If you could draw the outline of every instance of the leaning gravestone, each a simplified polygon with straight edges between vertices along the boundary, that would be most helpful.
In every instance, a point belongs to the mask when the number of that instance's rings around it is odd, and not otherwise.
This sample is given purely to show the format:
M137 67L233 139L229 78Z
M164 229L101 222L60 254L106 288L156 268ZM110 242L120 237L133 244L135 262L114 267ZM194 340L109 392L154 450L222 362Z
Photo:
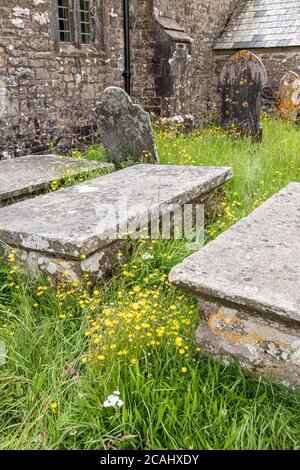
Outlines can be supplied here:
M261 141L262 137L262 129L260 124L261 102L261 92L267 82L267 74L264 66L258 57L249 51L243 50L230 57L223 68L221 75L222 113L222 117L221 122L224 127L230 127L235 128L244 135L251 135L255 141Z
M142 109L139 105L135 105L128 94L120 88L116 87L109 87L104 91L96 108L96 116L99 132L102 142L112 161L119 164L127 160L131 160L136 163L158 163L158 159L153 134L150 115Z
M276 107L276 114L278 117L282 117L291 121L294 122L298 121L300 114L300 79L297 73L289 70L282 78L278 92L277 96Z

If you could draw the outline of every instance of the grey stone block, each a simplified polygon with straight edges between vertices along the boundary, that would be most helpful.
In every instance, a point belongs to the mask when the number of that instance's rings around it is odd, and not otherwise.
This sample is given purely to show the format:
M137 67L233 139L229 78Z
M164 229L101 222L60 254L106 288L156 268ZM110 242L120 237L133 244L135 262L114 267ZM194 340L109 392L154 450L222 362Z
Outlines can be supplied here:
M5 346L4 342L0 341L0 366L4 364L5 364L6 360L6 353Z
M267 13L267 11L265 10L259 10L261 11L256 11L255 15L254 16L255 18L260 17L265 17Z
M265 39L265 35L263 34L255 34L252 39L252 40L256 42L260 42L264 40Z
M262 48L266 47L267 41L254 41L252 45L252 48Z

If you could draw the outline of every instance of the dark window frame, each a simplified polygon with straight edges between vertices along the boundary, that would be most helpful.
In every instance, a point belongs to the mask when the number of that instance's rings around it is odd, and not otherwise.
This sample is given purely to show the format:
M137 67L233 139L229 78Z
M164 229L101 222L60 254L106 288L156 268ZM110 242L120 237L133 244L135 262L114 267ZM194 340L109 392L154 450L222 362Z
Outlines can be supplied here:
M58 25L59 41L63 43L72 43L72 24L71 17L70 0L57 0L58 16Z
M87 44L85 45L91 44L92 40L92 9L91 0L79 0L79 13L80 17L79 20L80 24L80 28L81 44Z
M73 45L78 48L85 46L92 46L95 42L95 34L93 26L93 0L55 0L56 8L56 12L58 28L58 40L59 44ZM69 27L65 30L60 28L64 21ZM62 9L65 9L63 16L62 14ZM64 41L64 34L66 39Z

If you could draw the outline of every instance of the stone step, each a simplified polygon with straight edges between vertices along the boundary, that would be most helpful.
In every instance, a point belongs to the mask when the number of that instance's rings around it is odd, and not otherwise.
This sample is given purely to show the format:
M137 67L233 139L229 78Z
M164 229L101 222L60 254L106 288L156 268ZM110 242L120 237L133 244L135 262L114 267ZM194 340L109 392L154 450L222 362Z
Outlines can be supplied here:
M0 161L0 205L4 205L39 193L45 190L46 186L51 184L56 180L68 176L77 176L83 173L87 173L94 170L103 169L103 171L110 172L114 170L114 165L109 163L76 159L71 157L52 155L30 155L11 160L4 160Z
M212 204L217 193L225 182L233 176L230 168L208 167L194 167L163 165L136 165L60 191L44 195L0 209L0 240L10 246L18 248L23 260L27 262L33 269L38 268L48 274L65 271L75 276L88 272L100 276L110 270L113 264L117 261L115 256L123 246L125 240L119 240L129 228L137 233L139 227L146 227L149 223L149 213L162 215L170 213L177 207L192 202L208 201Z
M174 285L196 297L199 301L199 308L202 322L197 334L198 342L205 352L211 353L218 359L226 363L230 356L238 360L245 369L274 377L288 383L300 385L300 183L292 183L222 235L173 269L170 275L170 280Z

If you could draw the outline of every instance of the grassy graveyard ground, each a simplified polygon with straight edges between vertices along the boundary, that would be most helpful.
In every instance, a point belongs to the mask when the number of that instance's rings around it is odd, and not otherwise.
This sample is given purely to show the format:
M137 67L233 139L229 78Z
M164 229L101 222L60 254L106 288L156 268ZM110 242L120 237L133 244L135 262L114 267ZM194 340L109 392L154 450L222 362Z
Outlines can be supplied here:
M123 264L122 258L113 278L104 288L93 286L87 278L82 284L74 282L71 286L62 279L56 286L48 280L29 281L20 273L13 254L0 264L0 339L6 346L7 360L0 368L0 449L300 449L300 397L298 392L285 389L267 380L256 380L246 377L236 363L225 368L204 357L194 343L194 333L199 321L195 302L168 284L167 276L171 268L189 254L184 241L146 243L141 240L131 261ZM264 125L264 139L262 145L252 145L248 140L236 141L215 127L188 135L173 135L166 131L157 132L157 143L161 163L233 166L235 176L227 185L227 198L220 212L207 228L207 240L211 240L291 181L300 181L300 129L286 122L266 121ZM92 149L87 157L103 158L102 149ZM115 392L114 398L106 399Z

